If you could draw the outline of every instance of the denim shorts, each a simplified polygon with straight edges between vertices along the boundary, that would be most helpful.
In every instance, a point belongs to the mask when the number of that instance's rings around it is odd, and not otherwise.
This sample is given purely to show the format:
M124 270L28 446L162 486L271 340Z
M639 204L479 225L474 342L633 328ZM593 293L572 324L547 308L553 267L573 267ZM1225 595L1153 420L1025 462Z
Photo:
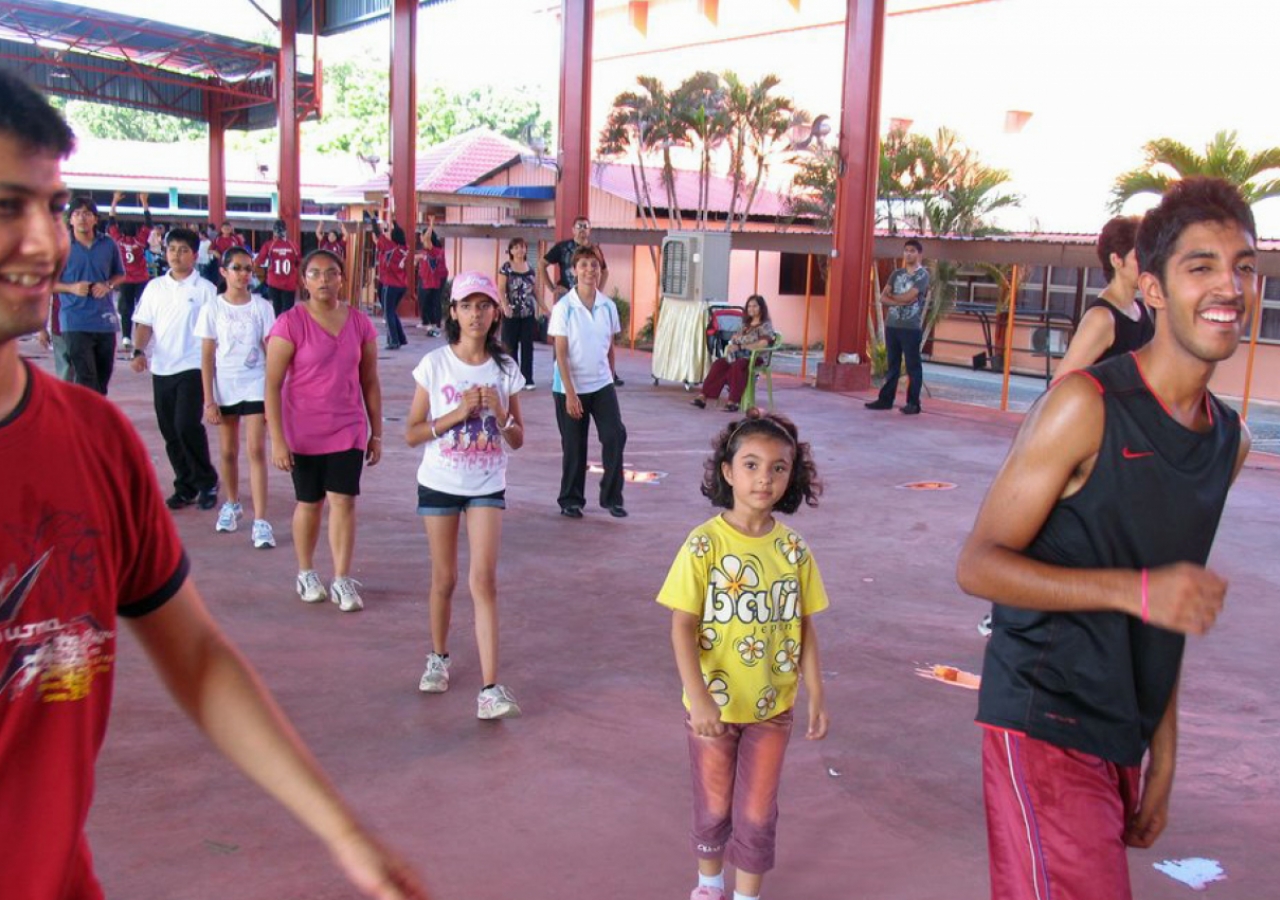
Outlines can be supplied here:
M463 496L435 490L418 484L418 515L423 516L448 516L457 515L471 508L487 507L505 509L505 490L478 496Z

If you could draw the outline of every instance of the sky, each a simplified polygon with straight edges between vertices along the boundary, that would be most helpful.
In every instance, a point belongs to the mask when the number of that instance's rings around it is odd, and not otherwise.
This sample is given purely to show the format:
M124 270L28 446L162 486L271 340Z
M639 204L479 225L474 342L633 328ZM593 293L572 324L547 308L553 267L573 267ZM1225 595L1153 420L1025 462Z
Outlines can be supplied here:
M888 19L881 108L883 123L895 117L913 120L913 130L931 135L942 124L954 129L991 164L1009 169L1026 202L1004 225L1015 230L1095 231L1106 218L1107 189L1117 173L1140 164L1142 142L1158 136L1174 137L1200 150L1217 129L1236 129L1245 148L1280 146L1280 121L1266 100L1278 69L1262 35L1280 34L1280 0L1004 0ZM713 44L692 55L648 55L643 39L605 22L626 7L616 0L599 0L592 117L601 122L613 94L634 84L635 74L654 72L673 85L695 68L733 68L748 79L775 70L803 108L839 115L844 0L806 0L803 8L810 20L831 20L831 27L778 38L767 52L752 52L750 42ZM419 10L419 84L435 82L457 91L487 84L525 86L553 112L557 104L559 29L556 0L457 0ZM260 40L272 26L248 0L178 5L157 0L78 0L85 5ZM386 21L322 41L322 58L386 56L390 25ZM669 20L682 36L700 26L680 4L664 4L650 10L649 45ZM758 25L760 0L721 5L719 32ZM1280 236L1279 198L1256 208L1262 233ZM1033 115L1021 134L1004 132L1006 110L1029 110ZM935 5L938 0L890 0L890 9ZM280 0L258 0L269 15L278 17ZM620 43L633 42L640 55L628 59Z

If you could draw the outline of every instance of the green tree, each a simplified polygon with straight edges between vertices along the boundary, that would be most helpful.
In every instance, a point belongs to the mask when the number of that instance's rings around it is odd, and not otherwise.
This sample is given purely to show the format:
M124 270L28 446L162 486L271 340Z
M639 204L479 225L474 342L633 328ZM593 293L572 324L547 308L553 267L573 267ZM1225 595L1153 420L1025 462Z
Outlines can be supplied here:
M102 139L137 141L153 143L172 143L204 139L207 135L207 126L202 122L161 113L59 97L52 97L53 105L62 110L72 128L79 134Z
M639 76L636 81L641 90L623 92L615 97L606 126L600 137L599 150L603 156L617 155L619 149L630 149L635 153L644 197L653 211L654 207L643 165L643 154L661 150L662 163L661 178L667 197L667 209L670 222L678 229L684 226L676 191L671 147L688 144L688 126L672 93L667 91L661 80L652 76Z
M910 222L914 213L915 230L922 231L920 203L937 187L938 161L934 143L928 136L909 132L904 129L892 129L880 143L877 200L883 205L884 214L877 219L884 222L890 234L898 234L899 225ZM898 209L895 217L895 202Z
M1120 174L1113 185L1111 208L1117 212L1131 197L1145 193L1163 194L1175 180L1193 176L1210 176L1224 179L1238 188L1248 203L1255 204L1269 198L1280 196L1280 146L1252 153L1239 145L1237 131L1219 131L1206 146L1202 155L1184 144L1168 138L1160 138L1143 145L1145 162L1139 168Z
M671 97L672 110L677 120L677 132L682 125L684 133L683 140L692 143L695 139L699 147L699 187L694 227L703 229L707 226L713 151L723 143L727 136L730 122L726 108L726 94L719 77L713 72L701 71L692 75L679 85Z
M304 125L304 144L324 153L377 155L386 160L389 150L389 110L388 73L385 61L350 59L331 63L324 68L325 98L322 120ZM540 101L523 88L501 89L487 85L461 93L451 92L436 83L419 89L417 109L417 138L420 146L429 147L478 127L487 127L510 138L527 142L535 136L550 140L551 124L544 115Z
M764 177L768 169L770 157L797 118L795 104L790 98L772 93L782 81L777 75L767 74L751 85L744 84L733 71L722 75L726 86L725 112L728 119L727 138L730 149L730 175L732 186L726 231L732 228L739 199L747 178L746 162L749 157L755 170L739 220L739 229L744 228Z

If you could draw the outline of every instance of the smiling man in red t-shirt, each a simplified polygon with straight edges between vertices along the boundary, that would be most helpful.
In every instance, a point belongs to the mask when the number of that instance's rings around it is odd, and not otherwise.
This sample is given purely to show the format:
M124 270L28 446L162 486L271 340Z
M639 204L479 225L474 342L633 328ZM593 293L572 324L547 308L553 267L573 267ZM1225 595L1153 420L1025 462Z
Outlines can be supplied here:
M69 253L69 236L59 219L69 197L59 167L75 143L70 129L40 95L11 73L0 71L0 220L0 470L16 474L12 489L0 490L0 717L0 863L5 897L47 900L102 900L84 830L93 792L94 764L105 734L110 708L119 619L126 620L176 701L227 756L319 837L353 883L369 898L427 898L415 877L357 822L245 661L213 622L189 574L187 557L162 499L148 452L118 408L86 389L58 382L21 358L17 342L43 328L54 283Z

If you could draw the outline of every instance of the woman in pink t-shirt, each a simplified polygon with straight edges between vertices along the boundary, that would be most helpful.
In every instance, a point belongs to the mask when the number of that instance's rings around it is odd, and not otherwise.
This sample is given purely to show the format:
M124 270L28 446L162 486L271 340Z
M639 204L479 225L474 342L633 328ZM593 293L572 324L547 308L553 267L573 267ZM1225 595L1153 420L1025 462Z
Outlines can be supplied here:
M302 260L303 301L276 319L267 344L266 409L274 466L292 474L297 502L293 518L294 545L298 561L297 592L304 602L321 602L331 597L313 566L324 504L329 501L329 541L334 563L332 599L344 613L364 608L350 571L356 528L355 502L365 461L372 467L380 460L382 445L381 393L376 368L377 338L370 318L341 299L343 288L342 260L328 251L316 250Z

